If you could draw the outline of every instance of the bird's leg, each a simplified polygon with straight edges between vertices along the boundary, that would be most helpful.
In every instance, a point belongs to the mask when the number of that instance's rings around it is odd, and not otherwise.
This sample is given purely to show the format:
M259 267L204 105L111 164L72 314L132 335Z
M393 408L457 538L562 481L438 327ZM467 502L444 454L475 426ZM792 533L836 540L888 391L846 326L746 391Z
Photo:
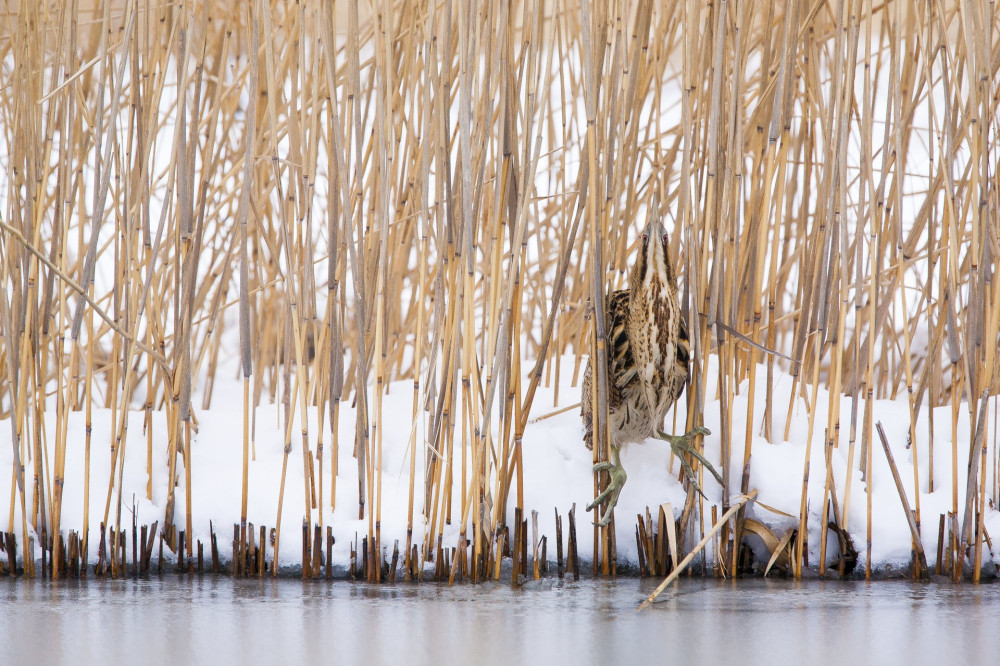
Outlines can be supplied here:
M692 440L699 435L707 435L711 432L701 425L682 435L671 435L661 431L656 431L659 437L669 442L674 453L678 456L685 474L694 489L700 494L704 496L690 463L684 454L689 453L701 463L715 478L721 486L723 482L721 477L714 467L692 444Z
M609 482L606 488L586 507L587 511L593 510L606 502L603 515L595 524L602 527L607 525L611 521L612 512L617 503L621 490L628 476L620 462L618 446L610 445L610 461L596 463L593 468L595 472L607 471L609 475Z

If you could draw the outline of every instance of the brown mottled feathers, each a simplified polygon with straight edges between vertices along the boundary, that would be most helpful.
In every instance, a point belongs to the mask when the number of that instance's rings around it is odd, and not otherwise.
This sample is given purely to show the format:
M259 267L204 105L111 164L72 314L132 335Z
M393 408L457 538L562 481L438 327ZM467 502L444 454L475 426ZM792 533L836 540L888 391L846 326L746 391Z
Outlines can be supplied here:
M689 347L686 325L681 315L673 285L668 283L664 300L653 317L661 329L655 340L663 355L661 366L654 372L652 393L657 404L650 409L647 399L629 335L629 330L643 330L651 322L629 322L630 290L621 290L613 293L607 304L608 348L608 402L612 442L619 445L632 441L643 441L661 426L664 415L682 393L688 377ZM588 450L593 447L592 390L592 366L588 360L583 381L581 412L585 426L584 440ZM672 322L676 321L676 330L670 331Z
M629 290L620 290L613 293L607 304L607 314L606 321L609 333L608 364L608 388L609 412L619 409L623 401L623 389L627 391L630 383L636 382L637 374L634 360L631 353L626 327L626 319L628 310ZM589 359L584 373L581 410L584 420L585 429L584 440L588 449L593 449L592 382L592 365Z
M679 327L675 350L676 355L674 365L670 377L667 400L670 406L681 396L689 375L689 342L686 322L678 310Z

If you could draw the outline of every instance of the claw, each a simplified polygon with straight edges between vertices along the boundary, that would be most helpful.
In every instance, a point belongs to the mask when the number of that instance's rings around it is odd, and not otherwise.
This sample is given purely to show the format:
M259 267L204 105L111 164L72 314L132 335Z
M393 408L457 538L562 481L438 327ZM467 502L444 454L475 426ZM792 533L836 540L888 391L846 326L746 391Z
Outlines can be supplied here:
M708 460L692 445L691 440L700 435L704 436L711 434L709 430L703 426L698 426L683 435L670 435L661 431L656 432L659 437L669 442L674 452L679 458L686 477L695 491L704 496L702 489L698 483L696 474L684 454L688 453L697 460L712 474L719 484L723 485L722 477Z
M627 474L622 466L613 462L600 462L595 464L593 468L595 472L607 471L610 478L607 487L586 507L587 511L593 510L606 502L602 517L595 524L602 527L607 525L611 519L613 510L617 503L622 488L627 478Z

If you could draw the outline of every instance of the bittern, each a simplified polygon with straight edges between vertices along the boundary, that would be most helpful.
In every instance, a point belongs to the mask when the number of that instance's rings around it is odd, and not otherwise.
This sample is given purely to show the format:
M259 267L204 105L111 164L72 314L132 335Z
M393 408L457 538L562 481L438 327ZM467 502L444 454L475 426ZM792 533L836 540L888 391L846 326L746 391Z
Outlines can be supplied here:
M652 436L670 443L694 489L700 493L701 489L687 455L691 455L702 463L721 484L721 478L710 463L693 447L692 442L697 436L711 434L705 427L696 427L683 435L670 435L660 430L666 413L682 393L688 378L689 346L687 328L680 309L675 276L668 254L668 236L655 207L642 233L639 251L629 277L629 289L614 291L606 305L605 323L608 334L608 364L609 460L595 464L594 471L607 471L610 478L607 487L587 507L588 511L605 504L603 514L597 524L603 526L609 522L627 477L620 460L620 448L627 444L643 442ZM593 449L593 370L591 357L585 370L582 395L582 413L585 429L584 441L588 449Z

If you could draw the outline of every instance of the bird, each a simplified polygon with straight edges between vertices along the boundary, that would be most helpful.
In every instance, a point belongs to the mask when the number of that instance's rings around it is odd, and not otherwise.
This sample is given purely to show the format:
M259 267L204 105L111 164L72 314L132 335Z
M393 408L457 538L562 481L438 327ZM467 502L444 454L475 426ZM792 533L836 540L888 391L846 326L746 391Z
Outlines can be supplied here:
M641 443L652 437L669 442L693 488L701 493L695 474L685 454L689 454L701 462L722 485L722 479L714 468L691 444L697 437L711 434L707 428L699 426L682 435L670 435L660 429L665 415L682 393L687 382L690 353L688 334L678 297L676 277L668 255L668 235L661 221L655 203L640 238L640 246L629 276L628 288L613 292L606 304L605 319L608 334L607 375L608 410L610 425L609 460L594 464L594 472L606 471L609 475L609 484L587 507L588 512L604 505L603 514L595 510L596 524L603 527L609 523L627 476L620 460L620 449L628 443ZM584 423L584 441L587 448L593 450L593 395L594 387L593 356L587 362L582 385L581 415Z

